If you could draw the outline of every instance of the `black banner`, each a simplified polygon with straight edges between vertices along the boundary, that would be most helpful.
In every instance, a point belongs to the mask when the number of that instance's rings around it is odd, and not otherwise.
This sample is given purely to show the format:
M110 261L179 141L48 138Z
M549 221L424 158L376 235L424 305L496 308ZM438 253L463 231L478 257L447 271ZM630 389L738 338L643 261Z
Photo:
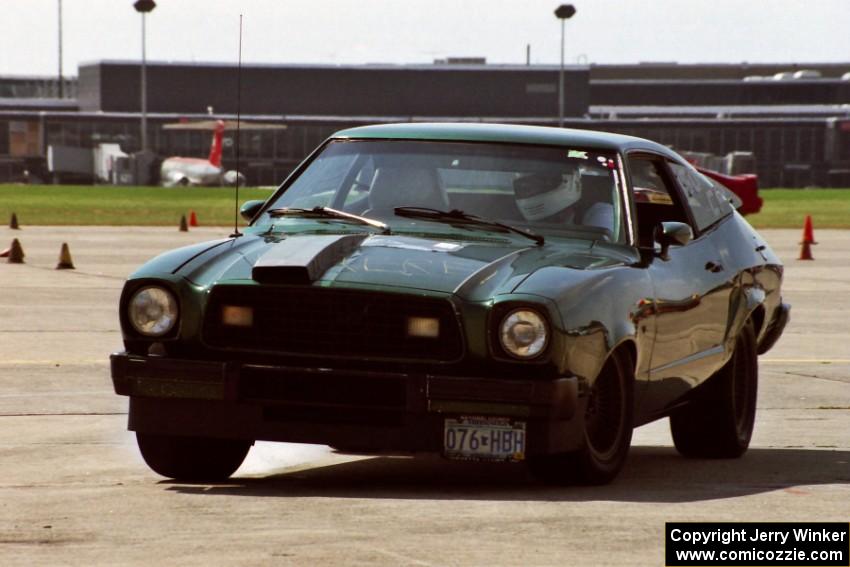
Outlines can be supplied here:
M717 523L713 522L699 523L672 522L665 525L665 563L667 567L698 567L705 566L766 567L779 566L820 567L850 567L850 523L811 522L799 523Z

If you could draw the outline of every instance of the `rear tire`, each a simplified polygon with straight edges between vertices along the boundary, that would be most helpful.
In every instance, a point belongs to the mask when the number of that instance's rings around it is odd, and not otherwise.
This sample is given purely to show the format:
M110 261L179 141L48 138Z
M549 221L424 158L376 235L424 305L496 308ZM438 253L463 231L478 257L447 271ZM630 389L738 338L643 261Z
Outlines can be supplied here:
M152 434L136 432L136 436L139 449L147 465L155 472L166 477L184 481L218 481L227 479L239 468L253 443L245 440L220 439Z
M528 463L533 474L545 482L560 484L578 483L582 484L599 485L610 483L619 473L627 458L633 430L634 400L634 365L627 349L619 349L609 357L590 391L584 418L584 442L582 448L573 452L551 455L531 457Z
M755 333L752 321L748 320L737 337L734 351L730 360L697 391L693 400L670 416L670 427L676 449L683 456L695 458L737 458L745 453L750 443L755 419L758 382L758 370Z

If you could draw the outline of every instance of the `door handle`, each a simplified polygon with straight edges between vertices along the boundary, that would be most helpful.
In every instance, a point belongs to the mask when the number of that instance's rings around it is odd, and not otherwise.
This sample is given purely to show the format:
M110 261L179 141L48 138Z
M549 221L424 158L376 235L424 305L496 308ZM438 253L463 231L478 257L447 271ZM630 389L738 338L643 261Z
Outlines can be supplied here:
M705 264L705 268L706 270L711 272L712 273L717 273L723 271L723 266L714 262L710 261Z

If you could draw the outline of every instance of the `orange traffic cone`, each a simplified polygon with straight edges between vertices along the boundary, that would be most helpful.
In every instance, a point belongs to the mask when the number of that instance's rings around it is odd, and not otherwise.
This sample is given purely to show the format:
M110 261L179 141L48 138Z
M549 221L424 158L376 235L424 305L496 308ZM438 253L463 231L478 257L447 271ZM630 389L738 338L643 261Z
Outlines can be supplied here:
M7 263L24 263L24 253L21 245L18 239L16 237L12 242L9 252Z
M801 243L801 251L798 260L814 260L811 251L811 246L818 243L814 240L812 220L810 215L807 215L804 222L803 237Z
M75 269L71 256L68 244L64 242L61 247L58 263L56 267L57 270L62 269Z
M181 218L179 226L179 231L183 232L187 232L188 228L187 224L186 217L184 214Z
M190 211L189 224L189 226L194 227L199 227L196 214L194 211Z
M803 241L812 244L817 244L814 238L813 230L813 226L812 222L811 215L807 215L805 219L803 237Z

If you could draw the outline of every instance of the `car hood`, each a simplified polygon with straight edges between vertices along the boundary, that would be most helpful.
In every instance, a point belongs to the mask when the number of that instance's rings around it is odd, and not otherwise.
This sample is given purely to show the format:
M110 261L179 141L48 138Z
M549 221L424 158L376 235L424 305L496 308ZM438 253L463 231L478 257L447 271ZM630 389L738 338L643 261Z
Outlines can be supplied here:
M222 246L217 246L183 264L174 271L196 284L207 286L223 281L252 280L264 283L294 283L332 287L387 287L453 293L472 301L480 301L501 293L510 293L530 274L543 266L562 266L577 269L597 268L622 263L615 255L608 254L589 240L563 240L543 246L494 239L481 241L398 235L310 234L247 235Z

